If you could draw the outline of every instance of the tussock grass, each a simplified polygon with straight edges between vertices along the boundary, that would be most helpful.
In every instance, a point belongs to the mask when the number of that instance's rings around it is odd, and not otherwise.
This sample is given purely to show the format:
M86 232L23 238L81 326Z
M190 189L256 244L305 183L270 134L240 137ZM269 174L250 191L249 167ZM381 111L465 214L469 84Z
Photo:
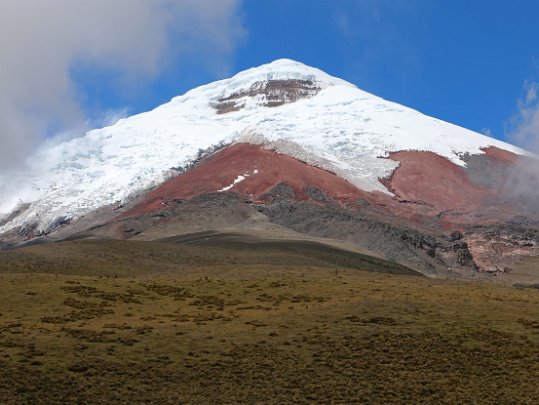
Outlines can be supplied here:
M73 275L35 273L13 274L0 270L0 397L2 403L324 403L418 404L493 403L535 403L539 395L539 291L486 284L429 279L416 276L385 274L338 267L265 263L231 265L225 262L191 269L151 273L132 264L134 277L112 277L114 264L91 276L82 276L83 266Z

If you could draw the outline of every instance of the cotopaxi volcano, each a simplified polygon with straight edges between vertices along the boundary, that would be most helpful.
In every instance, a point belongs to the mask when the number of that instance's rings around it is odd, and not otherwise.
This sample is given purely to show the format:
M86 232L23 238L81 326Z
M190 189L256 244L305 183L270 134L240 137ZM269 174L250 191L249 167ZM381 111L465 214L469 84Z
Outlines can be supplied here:
M0 177L0 243L7 248L33 242L43 242L72 238L101 238L155 240L206 231L236 231L258 233L274 238L318 238L344 241L350 245L431 275L484 276L509 273L521 259L539 255L539 213L534 202L513 191L520 167L537 165L537 157L517 147L431 117L363 91L352 84L295 61L279 60L195 89L151 111L120 120L112 126L88 132L85 136L41 148L32 158L26 171Z

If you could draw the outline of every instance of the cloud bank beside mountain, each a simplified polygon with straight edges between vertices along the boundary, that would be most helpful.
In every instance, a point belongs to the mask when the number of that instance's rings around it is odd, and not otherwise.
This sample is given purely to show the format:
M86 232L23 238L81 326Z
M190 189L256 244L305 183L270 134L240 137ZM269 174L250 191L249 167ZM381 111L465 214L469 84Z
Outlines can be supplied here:
M510 119L506 133L509 141L523 148L539 155L539 83L532 81L528 81L524 83L524 96L517 101L517 110L514 116ZM519 205L527 209L535 216L539 215L539 162L535 159L525 158L521 158L512 168L507 177L504 188L504 194L509 198L513 205Z
M124 85L136 82L128 79L150 80L158 76L167 65L167 58L176 58L174 63L180 63L193 48L204 49L204 53L221 62L231 55L244 34L239 15L240 0L117 0L113 1L105 0L5 0L0 15L0 118L0 171L19 166L33 149L49 134L83 126L87 118L83 106L84 95L73 76L73 69L78 64L114 72L126 79Z

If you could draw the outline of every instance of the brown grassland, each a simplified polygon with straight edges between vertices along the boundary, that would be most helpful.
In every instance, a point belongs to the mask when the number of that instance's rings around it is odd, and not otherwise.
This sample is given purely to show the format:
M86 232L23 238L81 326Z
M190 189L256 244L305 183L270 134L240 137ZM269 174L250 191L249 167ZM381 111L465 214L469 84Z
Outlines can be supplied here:
M539 396L539 290L484 283L429 279L380 260L312 244L255 243L209 246L154 242L121 242L73 241L0 252L0 402L6 404L33 403L128 403L258 403L473 404L477 403L536 404Z

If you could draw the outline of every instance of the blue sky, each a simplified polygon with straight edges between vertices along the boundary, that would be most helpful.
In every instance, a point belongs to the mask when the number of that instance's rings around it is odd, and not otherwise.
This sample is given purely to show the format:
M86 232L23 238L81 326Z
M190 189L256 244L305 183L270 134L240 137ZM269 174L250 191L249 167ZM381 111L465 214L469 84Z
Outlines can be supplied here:
M140 93L116 94L106 81L97 84L89 79L81 85L86 87L89 103L117 109L127 106L130 113L149 109L193 87L278 58L291 58L320 68L333 75L343 78L372 93L417 109L425 113L477 131L490 131L494 137L503 139L506 127L511 117L517 113L517 100L525 96L524 83L539 80L539 2L530 0L503 1L415 0L398 1L318 0L247 0L240 7L240 17L245 31L224 70L219 71L198 61L192 64L183 62L171 67L155 80L140 88Z
M539 151L539 23L539 1L532 0L127 0L51 0L46 3L41 0L6 0L0 19L0 48L3 54L0 74L0 142L0 170L5 162L18 163L47 136L77 128L78 132L110 122L109 118L149 110L192 88L279 58L291 58L319 68L353 83L364 90L419 110L429 115Z
M238 57L238 68L283 55L312 64L354 83L364 90L417 109L428 114L477 131L489 129L495 137L503 137L506 121L516 112L516 100L523 96L523 82L536 80L539 76L539 1L513 1L435 1L314 1L312 7L305 7L305 1L284 1L279 9L272 6L270 1L250 2L246 14L247 26L256 26Z
M416 0L399 1L315 0L250 0L243 3L240 13L245 33L231 58L229 65L223 72L201 68L200 64L181 64L181 69L169 71L146 89L141 99L116 97L106 86L96 86L102 94L91 94L107 107L121 108L123 104L128 105L130 113L145 110L193 87L278 58L291 58L320 68L333 75L343 78L372 93L417 109L425 113L477 131L490 131L494 137L503 139L507 123L517 111L517 100L524 97L524 83L539 80L539 2L531 0L502 1Z

